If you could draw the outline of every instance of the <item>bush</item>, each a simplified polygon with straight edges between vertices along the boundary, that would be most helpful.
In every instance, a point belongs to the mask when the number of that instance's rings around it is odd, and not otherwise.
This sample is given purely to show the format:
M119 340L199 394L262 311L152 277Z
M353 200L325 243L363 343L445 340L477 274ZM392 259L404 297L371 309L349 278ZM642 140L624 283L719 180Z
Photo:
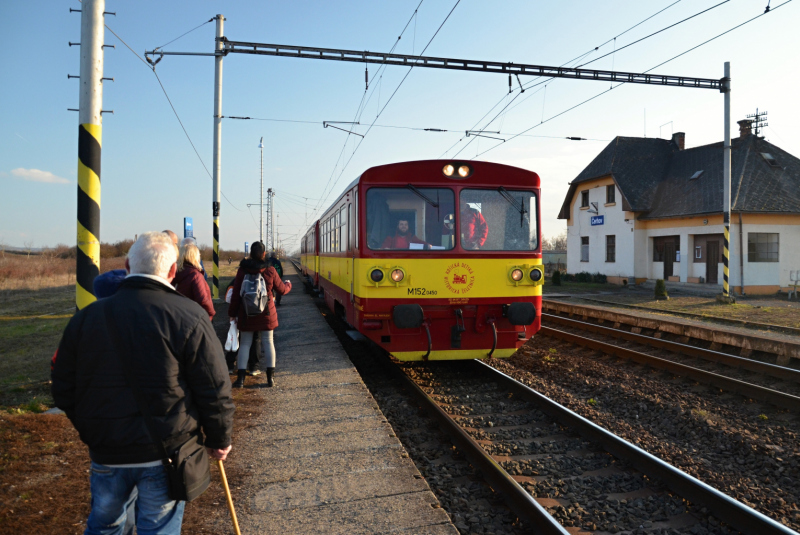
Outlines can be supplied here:
M553 285L557 286L561 286L561 271L557 270L553 272L551 281Z
M592 275L592 282L606 284L607 282L607 276L598 272Z
M656 300L668 300L669 298L667 292L665 283L663 279L657 279L654 292Z

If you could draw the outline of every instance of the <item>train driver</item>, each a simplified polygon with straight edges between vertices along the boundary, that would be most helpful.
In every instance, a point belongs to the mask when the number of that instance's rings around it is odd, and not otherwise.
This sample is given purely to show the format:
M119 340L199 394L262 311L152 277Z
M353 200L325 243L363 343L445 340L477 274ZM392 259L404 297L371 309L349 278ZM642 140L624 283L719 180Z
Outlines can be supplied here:
M430 245L417 237L409 231L409 221L406 219L399 219L395 233L395 234L386 237L381 246L382 249L409 249L411 244L419 244L423 245L425 249L429 249Z
M486 241L488 234L488 226L483 216L477 209L470 207L468 203L462 201L460 216L461 234L461 243L463 248L475 250L480 249Z

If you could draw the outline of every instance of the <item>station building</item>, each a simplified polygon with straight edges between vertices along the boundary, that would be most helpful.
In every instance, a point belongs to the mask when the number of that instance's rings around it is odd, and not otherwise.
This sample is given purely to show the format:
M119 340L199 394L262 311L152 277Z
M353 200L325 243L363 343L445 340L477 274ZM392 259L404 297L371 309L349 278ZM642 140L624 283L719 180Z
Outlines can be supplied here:
M671 140L647 138L617 137L572 181L558 217L567 220L567 269L569 273L588 272L605 274L611 283L626 284L658 279L687 283L723 286L723 142L686 149L684 133L675 133ZM739 121L740 136L732 140L731 216L730 235L733 251L729 267L731 291L741 294L773 294L779 291L787 291L800 270L800 160L751 132L751 120Z

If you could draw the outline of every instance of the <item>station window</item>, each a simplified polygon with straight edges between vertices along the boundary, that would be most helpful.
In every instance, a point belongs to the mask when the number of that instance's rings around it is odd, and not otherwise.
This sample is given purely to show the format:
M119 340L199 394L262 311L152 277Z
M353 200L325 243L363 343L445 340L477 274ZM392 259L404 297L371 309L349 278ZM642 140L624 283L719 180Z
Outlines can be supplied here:
M748 233L748 262L779 262L779 233Z
M589 236L581 237L581 262L589 262Z
M606 202L607 204L611 203L615 203L615 185L611 184L613 185L608 185L606 188Z
M615 262L615 235L606 235L606 262Z
M587 190L583 190L585 191L581 191L581 207L589 207L589 191Z

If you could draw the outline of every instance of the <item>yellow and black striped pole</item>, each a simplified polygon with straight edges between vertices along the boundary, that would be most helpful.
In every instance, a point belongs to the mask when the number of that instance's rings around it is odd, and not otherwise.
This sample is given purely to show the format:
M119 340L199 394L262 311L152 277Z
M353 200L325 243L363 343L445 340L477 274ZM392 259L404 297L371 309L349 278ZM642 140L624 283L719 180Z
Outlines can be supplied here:
M106 0L83 0L81 10L81 46L78 157L77 257L76 266L76 306L82 309L96 300L93 291L93 280L99 274L100 262L100 201L101 183L102 95L104 24L103 15Z
M724 95L724 133L723 156L723 214L724 234L723 257L723 292L721 297L723 302L730 303L735 300L730 292L729 272L731 251L730 232L731 188L731 150L730 121L731 90L730 69L730 62L724 62L724 76L721 81L720 90Z
M100 180L101 148L101 136L102 126L89 123L79 125L79 133L78 150L79 154L78 169L77 247L76 284L76 303L79 310L96 300L93 291L93 279L99 275L100 259L100 244L99 240L100 222L100 198L101 184Z

